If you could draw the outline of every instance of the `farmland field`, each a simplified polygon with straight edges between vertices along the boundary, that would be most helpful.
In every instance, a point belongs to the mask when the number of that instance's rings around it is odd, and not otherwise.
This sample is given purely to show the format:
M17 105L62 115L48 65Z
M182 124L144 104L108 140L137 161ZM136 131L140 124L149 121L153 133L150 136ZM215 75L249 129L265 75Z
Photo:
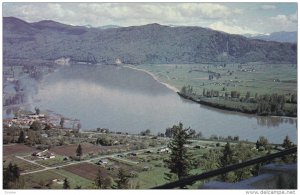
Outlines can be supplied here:
M88 143L83 143L85 144L81 144L82 148L83 156L86 155L90 154L88 153L99 154L104 154L108 152L108 151L119 150L120 150L124 147L122 146L98 146ZM76 154L76 150L78 146L78 144L72 144L74 145L58 146L54 147L50 149L50 152L53 152L62 156L73 156Z
M72 173L78 175L82 177L90 180L94 180L96 177L97 172L99 167L90 163L79 163L81 164L72 165L64 167L63 169ZM101 169L104 174L104 172L106 170L103 169Z
M63 179L67 178L70 183L71 188L75 188L76 186L80 186L85 189L89 189L93 188L93 184L91 183L94 181L91 181L67 171L63 170L59 169L61 170L55 170L43 171L41 175L41 173L35 173L28 175L24 175L20 178L26 181L25 185L25 189L40 188L63 189L62 188L62 183ZM54 180L58 180L58 182L52 181Z
M42 169L44 168L38 165L34 164L33 164L20 159L14 156L4 156L4 161L3 166L6 167L7 167L10 162L13 164L16 164L20 169L20 171L21 173L33 171Z
M56 166L68 164L66 163L69 163L63 160L65 159L61 156L55 156L55 158L42 160L37 160L36 162L42 165L52 167Z
M13 145L4 145L3 148L3 155L5 155L3 156L10 155L27 154L33 152L37 150L33 148L25 145L23 144L15 144Z
M170 65L141 65L137 67L146 70L152 73L161 81L169 84L180 90L185 85L190 85L198 94L202 94L204 88L210 90L217 90L223 93L233 91L235 90L240 92L243 97L248 90L253 97L257 92L258 94L275 93L282 94L295 93L297 89L297 66L293 64L274 64L254 63L244 64L245 65L235 64L227 64L224 68L223 64L215 64L182 65L178 64ZM209 80L209 74L220 73L220 78ZM222 90L224 86L226 90Z

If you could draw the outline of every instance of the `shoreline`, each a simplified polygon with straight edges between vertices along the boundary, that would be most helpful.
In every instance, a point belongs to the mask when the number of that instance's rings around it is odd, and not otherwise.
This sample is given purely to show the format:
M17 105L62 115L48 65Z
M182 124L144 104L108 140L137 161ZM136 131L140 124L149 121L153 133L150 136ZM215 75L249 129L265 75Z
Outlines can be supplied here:
M150 72L144 69L142 69L135 67L131 65L124 65L121 67L126 67L131 69L143 72L153 77L153 79L162 84L171 90L176 93L178 93L180 90L173 86L167 83L160 81L157 77L157 76Z
M223 106L214 105L213 103L207 102L201 100L197 100L191 97L185 95L179 92L177 92L178 95L183 98L194 102L199 104L207 106L218 109L232 112L236 112L245 114L255 116L260 116L275 117L286 118L297 119L297 116L288 116L282 115L284 116L274 115L259 115L256 113L248 111L250 112L248 112L244 111L244 112L239 109L235 108L237 109L226 107L225 105Z

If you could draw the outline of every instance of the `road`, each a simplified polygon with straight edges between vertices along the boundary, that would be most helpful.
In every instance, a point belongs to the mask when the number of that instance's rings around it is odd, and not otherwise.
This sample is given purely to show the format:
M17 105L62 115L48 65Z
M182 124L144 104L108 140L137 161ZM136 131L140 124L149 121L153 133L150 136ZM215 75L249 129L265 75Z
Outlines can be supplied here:
M25 175L35 173L41 172L49 170L57 169L62 168L66 166L74 165L86 162L89 163L94 163L91 161L107 158L114 158L117 160L123 161L132 164L138 164L138 162L132 161L126 159L118 158L118 155L126 155L130 153L141 153L149 150L152 151L156 150L160 148L167 147L165 146L161 146L157 147L138 150L134 150L120 153L116 153L108 155L100 156L93 158L85 160L79 161L74 161L67 164L51 167L46 166L38 163L33 160L29 160L24 158L25 157L17 156L16 157L29 163L31 163L39 166L43 168L43 169L33 171L22 173L21 174L21 175ZM218 142L218 141L198 140L191 140L189 141L201 143L211 143ZM167 140L171 138L160 138ZM139 135L134 135L137 137L142 137Z
M23 158L25 157L15 156L18 158L27 162L43 167L43 169L33 171L22 173L19 175L24 175L41 172L49 170L57 169L62 168L66 166L74 165L86 162L88 163L92 163L93 160L98 160L106 158L113 158L124 161L124 162L133 163L137 164L138 163L133 161L117 158L115 158L119 155L126 155L130 153L134 153L138 154L147 151L153 151L166 146L159 146L161 147L150 148L138 150L134 150L120 153L116 153L108 155L106 155L89 159L80 161L77 161L66 164L53 167L48 167L40 164L34 161Z

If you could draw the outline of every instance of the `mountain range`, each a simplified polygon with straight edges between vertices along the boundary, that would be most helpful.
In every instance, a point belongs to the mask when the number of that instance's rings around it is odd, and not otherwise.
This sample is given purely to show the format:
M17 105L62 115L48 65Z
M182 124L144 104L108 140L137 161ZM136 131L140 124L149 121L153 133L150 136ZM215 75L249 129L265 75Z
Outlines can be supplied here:
M205 28L197 27L173 27L156 24L157 23L140 26L136 26L112 28L93 28L82 26L75 26L64 24L49 20L31 23L12 17L3 17L3 54L4 58L25 59L43 59L54 60L63 57L70 57L72 61L107 64L113 64L117 61L128 64L163 63L203 63L226 62L238 62L242 63L258 61L263 62L271 62L278 63L280 62L297 63L297 44L293 43L284 43L251 39L245 37L240 35L234 35Z
M296 31L290 32L281 31L279 32L274 32L268 35L255 35L247 34L243 35L245 36L252 39L258 39L268 41L286 42L291 43L297 43L297 33Z

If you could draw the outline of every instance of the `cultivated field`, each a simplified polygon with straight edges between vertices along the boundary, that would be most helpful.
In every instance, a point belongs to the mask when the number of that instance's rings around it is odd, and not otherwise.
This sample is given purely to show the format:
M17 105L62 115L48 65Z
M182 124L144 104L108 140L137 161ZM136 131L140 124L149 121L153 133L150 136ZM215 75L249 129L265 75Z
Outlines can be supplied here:
M82 177L94 181L97 175L97 172L99 168L98 166L90 163L79 163L81 164L72 165L64 167L63 170L65 170L70 172L74 174ZM102 168L103 175L107 175L105 169Z
M125 148L122 146L99 146L88 143L83 143L85 144L81 144L82 148L83 156L90 154L92 155L105 154L109 152L110 151L114 151L118 152L120 149L120 151ZM73 145L60 146L56 146L50 149L50 152L61 155L62 156L75 156L76 154L76 150L78 146L78 144L71 144Z
M8 163L16 164L20 169L20 173L23 173L39 170L44 168L40 166L29 162L27 162L14 156L10 155L11 156L4 156L3 161L4 159L3 166L6 167L10 164Z
M36 149L25 145L23 144L14 144L12 145L4 145L3 148L3 154L4 156L9 155L21 155L31 153L35 151L36 151Z
M140 65L137 67L148 71L154 74L161 81L172 85L180 90L185 85L190 85L198 94L202 94L204 88L210 90L218 90L221 94L226 92L235 91L239 91L243 97L249 91L252 97L257 93L259 94L274 93L283 94L296 93L297 89L297 65L293 64L268 64L260 63L236 64L225 64L227 65L221 64L206 64L192 65L188 64L180 65L182 64L166 65ZM209 81L209 74L220 73L220 78L216 79L216 77ZM226 90L223 90L224 86Z

